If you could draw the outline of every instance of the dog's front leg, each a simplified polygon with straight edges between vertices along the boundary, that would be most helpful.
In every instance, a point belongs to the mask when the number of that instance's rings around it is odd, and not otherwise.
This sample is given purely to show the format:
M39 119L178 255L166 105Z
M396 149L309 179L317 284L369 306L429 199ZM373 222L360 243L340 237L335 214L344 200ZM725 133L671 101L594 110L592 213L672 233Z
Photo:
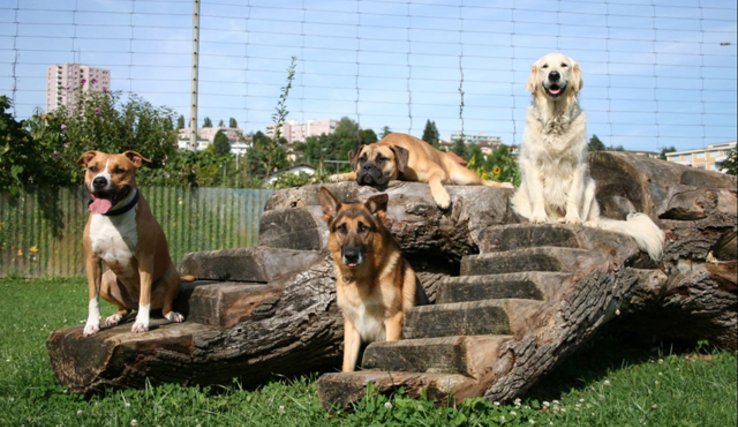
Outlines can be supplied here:
M144 257L139 262L140 295L139 296L138 310L135 321L132 327L131 331L137 333L145 332L149 330L150 316L150 308L153 266L153 257Z
M329 175L328 181L331 182L353 181L354 181L358 178L356 172L349 172L347 173L334 174L330 176Z
M585 189L584 186L584 180L586 169L585 164L581 164L575 169L570 188L568 189L566 214L564 219L567 224L578 224L582 222L581 208L581 204Z
M450 207L451 201L449 194L443 185L443 172L434 172L429 176L428 181L430 189L431 194L438 207L442 209L446 209Z
M402 337L402 331L404 319L404 311L399 311L389 318L385 320L386 341L399 341Z
M99 294L102 272L99 258L93 255L87 257L86 264L86 269L88 281L88 294L89 298L88 305L88 317L83 330L83 336L87 337L97 333L100 329Z
M361 338L358 331L355 327L352 322L345 318L344 323L344 346L343 359L342 372L353 372L357 363L361 342Z
M544 223L548 222L548 217L545 208L545 200L543 184L543 180L536 165L530 159L520 159L520 168L522 172L522 176L523 184L527 192L531 209L530 217L528 218L531 223Z

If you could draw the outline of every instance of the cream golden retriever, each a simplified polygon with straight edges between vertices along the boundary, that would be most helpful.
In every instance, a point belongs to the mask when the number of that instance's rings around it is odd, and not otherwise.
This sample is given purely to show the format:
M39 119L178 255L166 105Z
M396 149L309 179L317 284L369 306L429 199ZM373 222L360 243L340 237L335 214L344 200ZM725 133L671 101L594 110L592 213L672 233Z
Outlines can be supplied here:
M646 251L653 260L660 260L663 251L664 234L648 216L642 213L631 213L625 221L602 218L595 196L595 182L588 174L586 131L586 116L579 106L577 96L582 87L582 79L580 67L573 59L560 53L551 53L540 58L532 66L527 88L532 94L532 102L527 112L525 129L518 160L521 174L521 184L512 199L513 208L521 216L534 223L566 222L572 224L582 223L632 236L642 250Z

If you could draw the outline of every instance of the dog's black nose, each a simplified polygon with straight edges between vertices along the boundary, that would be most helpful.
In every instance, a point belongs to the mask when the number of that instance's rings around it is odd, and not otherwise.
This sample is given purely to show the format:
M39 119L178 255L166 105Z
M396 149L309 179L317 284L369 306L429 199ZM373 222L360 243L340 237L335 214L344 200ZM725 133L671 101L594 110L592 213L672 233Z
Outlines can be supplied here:
M372 169L372 165L368 163L367 163L363 165L362 168L364 171L368 171Z
M107 181L106 178L102 177L96 177L95 179L94 177L92 184L94 188L102 188L106 186L107 185Z
M360 257L360 250L355 247L345 247L343 251L343 260L345 264L358 264Z
M551 71L553 72L550 72L548 77L550 81L555 82L559 81L560 79L560 73L556 71Z

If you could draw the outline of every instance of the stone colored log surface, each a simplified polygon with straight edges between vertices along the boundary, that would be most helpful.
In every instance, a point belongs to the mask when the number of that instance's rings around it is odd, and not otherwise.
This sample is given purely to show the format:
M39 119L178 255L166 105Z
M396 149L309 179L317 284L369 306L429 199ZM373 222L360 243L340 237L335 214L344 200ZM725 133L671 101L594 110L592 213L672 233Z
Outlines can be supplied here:
M664 260L656 265L645 263L632 239L578 226L529 226L520 223L509 207L510 190L468 186L448 186L454 204L444 212L436 207L425 183L392 182L386 191L390 197L387 223L433 300L447 277L459 274L465 256L485 253L477 258L487 263L528 246L547 246L549 253L588 253L560 259L566 273L494 272L498 280L545 274L549 279L535 282L543 298L516 310L505 310L513 337L499 344L473 377L451 373L366 371L346 376L335 373L320 378L321 400L328 406L361 399L366 381L375 381L377 391L389 392L403 386L412 397L428 386L430 397L442 401L451 393L456 399L479 394L500 401L518 396L606 325L616 323L651 336L682 339L707 339L730 350L736 348L737 305L736 262L736 179L624 153L598 153L591 158L592 174L600 183L597 196L607 216L618 217L633 209L646 212L667 232ZM260 247L191 255L182 268L201 280L185 286L177 307L190 316L184 324L156 323L153 330L144 334L130 334L130 322L83 339L80 325L53 332L47 343L52 366L61 383L77 393L95 393L107 388L141 387L147 379L155 383L210 384L229 383L235 376L247 384L258 384L275 376L335 370L340 366L343 321L336 306L333 268L324 249L327 232L317 200L318 185L278 191L268 201L262 220ZM347 182L327 185L340 199L365 199L379 191ZM471 297L454 304L489 305ZM525 289L514 297L531 297ZM480 265L478 273L495 271ZM436 310L424 307L417 313Z

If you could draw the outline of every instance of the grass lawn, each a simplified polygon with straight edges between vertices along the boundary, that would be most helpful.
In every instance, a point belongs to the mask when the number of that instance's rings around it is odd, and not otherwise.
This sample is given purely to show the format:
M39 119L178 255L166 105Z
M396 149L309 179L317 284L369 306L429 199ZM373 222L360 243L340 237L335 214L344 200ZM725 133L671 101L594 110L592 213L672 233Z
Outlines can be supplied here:
M524 401L501 405L481 399L473 399L456 408L436 408L427 402L408 399L399 394L390 398L371 396L359 403L355 412L329 415L321 408L315 389L315 375L291 380L276 380L255 390L243 390L236 384L206 389L171 385L151 387L141 390L114 391L87 400L67 392L56 381L49 364L45 343L50 332L62 326L80 324L86 317L86 286L84 278L32 280L0 279L0 426L38 425L43 426L270 426L365 426L369 425L426 426L552 425L559 426L736 426L737 378L735 353L703 351L676 355L661 355L642 350L635 356L614 346L605 349L595 346L576 355L552 377L546 379ZM112 312L112 307L103 307L103 316Z

